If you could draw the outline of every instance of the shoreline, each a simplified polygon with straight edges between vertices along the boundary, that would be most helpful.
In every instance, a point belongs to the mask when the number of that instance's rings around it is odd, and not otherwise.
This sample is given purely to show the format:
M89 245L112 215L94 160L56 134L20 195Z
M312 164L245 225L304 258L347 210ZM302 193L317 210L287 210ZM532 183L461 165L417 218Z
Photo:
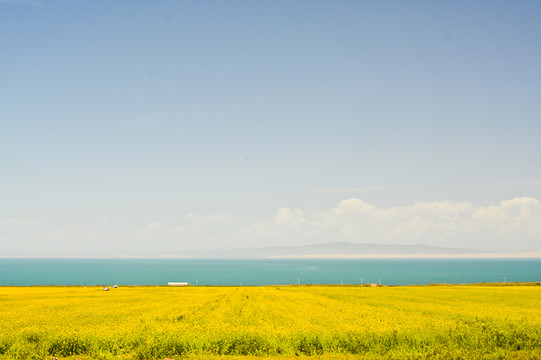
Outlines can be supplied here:
M118 284L118 288L113 289L111 285L106 285L110 291L117 291L121 288L211 288L254 288L277 287L335 287L339 288L350 287L364 287L368 288L377 287L445 287L468 286L495 287L540 286L541 286L541 281L511 281L509 282L487 282L465 283L441 283L419 284L411 284L401 285L368 283L358 284L277 284L255 285L197 285L173 286L165 284L157 285L128 285ZM89 285L82 285L73 284L69 285L0 285L0 288L96 288L101 289L105 286L93 284Z
M278 259L541 259L541 252L526 252L524 253L482 253L460 254L425 254L421 253L415 254L321 254L299 255L294 255L272 256L267 258Z

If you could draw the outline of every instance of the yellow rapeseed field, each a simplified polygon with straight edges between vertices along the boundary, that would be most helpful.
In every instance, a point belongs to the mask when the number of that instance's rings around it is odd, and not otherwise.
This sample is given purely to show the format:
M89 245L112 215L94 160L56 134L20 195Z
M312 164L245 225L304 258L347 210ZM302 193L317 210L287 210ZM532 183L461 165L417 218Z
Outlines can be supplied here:
M308 356L325 359L374 358L464 358L509 358L532 359L541 358L541 286L429 286L407 287L301 286L265 287L122 287L105 292L101 287L0 287L0 359L44 359L72 357L82 359L156 359L188 357L247 356L290 358Z

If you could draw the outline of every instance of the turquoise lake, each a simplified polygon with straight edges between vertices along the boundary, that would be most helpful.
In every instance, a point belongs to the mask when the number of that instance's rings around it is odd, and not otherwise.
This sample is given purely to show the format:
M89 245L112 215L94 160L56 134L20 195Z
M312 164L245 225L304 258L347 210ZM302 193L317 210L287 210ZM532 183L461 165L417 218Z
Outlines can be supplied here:
M541 259L429 259L327 260L248 260L142 259L0 259L0 285L7 286L51 285L163 285L169 282L188 282L193 285L267 285L290 284L338 284L381 283L385 285L402 285L438 283L457 284L463 283L517 281L524 282L541 281Z

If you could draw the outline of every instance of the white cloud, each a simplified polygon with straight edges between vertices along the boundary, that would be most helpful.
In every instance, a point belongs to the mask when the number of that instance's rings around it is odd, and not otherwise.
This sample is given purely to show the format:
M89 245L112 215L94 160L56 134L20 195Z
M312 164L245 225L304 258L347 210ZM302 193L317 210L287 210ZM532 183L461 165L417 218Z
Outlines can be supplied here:
M293 211L288 208L280 208L272 219L271 223L281 227L286 226L295 226L304 222L304 216L303 212L299 209L294 209Z
M146 239L153 239L157 237L162 237L167 234L175 231L173 227L168 226L161 222L152 222L145 225L141 232L142 237ZM178 228L179 232L181 229L179 226Z
M186 249L215 249L272 246L279 245L303 245L312 243L346 241L365 243L425 244L493 251L516 252L541 251L541 202L530 196L502 201L498 204L478 207L466 202L420 202L407 206L398 206L379 208L358 198L352 198L341 201L334 207L318 214L307 216L301 209L282 207L268 218L242 226L228 211L214 214L189 214L175 222L159 220L150 222L132 230L113 221L97 218L90 224L64 224L52 223L37 219L22 219L12 218L0 219L0 243L2 250L1 256L49 255L154 254L181 254Z
M316 242L344 241L407 244L416 244L420 243L452 247L464 247L483 250L508 251L541 251L541 203L533 198L519 198L503 201L497 205L476 208L471 203L459 202L420 202L410 206L378 208L359 199L353 198L339 202L338 206L308 219L302 217L302 221L288 221L289 226L286 232L283 227L284 221L276 221L277 218L289 219L294 211L284 208L280 209L272 220L259 222L246 227L233 236L244 241L251 240L262 246L271 243L282 245L293 244L299 245ZM300 210L296 208L297 213L302 214Z
M502 243L512 245L516 242L526 241L538 243L541 243L541 202L534 198L523 197L509 200L503 201L498 205L478 208L472 215L472 220L468 225L469 232L476 234L479 238L489 239Z
M276 243L283 244L294 242L303 236L302 232L308 225L301 209L280 208L270 220L266 221L260 221L244 227L232 234L228 236L226 240L228 244L234 247L261 246L261 244L267 244L263 246L272 246Z
M282 245L302 245L311 243L343 241L376 243L417 244L421 243L449 247L461 247L491 251L540 251L541 227L541 203L533 198L519 198L503 201L499 204L485 207L476 207L466 202L419 202L409 206L397 206L385 208L379 208L360 199L351 198L342 201L335 207L313 216L307 217L301 209L279 208L274 215L267 220L262 220L240 227L235 227L230 213L226 212L210 215L200 215L188 214L183 221L174 226L159 222L147 224L143 231L145 239L157 241L166 244L187 242L203 248L252 247Z
M540 214L541 214L541 203L534 198L522 197L500 202L500 204L496 206L480 207L473 213L472 218L485 222L501 221L506 219L525 220L534 218Z
M233 218L232 213L225 211L220 213L207 215L188 213L183 220L176 222L170 222L156 221L148 223L136 233L134 241L135 250L143 253L146 249L165 253L170 252L178 254L187 249L208 248L217 243L223 244L224 233L232 233L231 229Z

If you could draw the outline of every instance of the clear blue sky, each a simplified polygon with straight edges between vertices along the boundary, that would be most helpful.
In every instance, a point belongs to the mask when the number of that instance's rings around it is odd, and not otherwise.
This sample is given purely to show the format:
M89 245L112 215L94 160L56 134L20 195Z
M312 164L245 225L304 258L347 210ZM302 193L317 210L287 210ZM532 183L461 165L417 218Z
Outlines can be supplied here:
M182 253L182 249L306 244L324 241L423 243L504 251L541 251L541 142L541 3L534 1L455 1L451 2L413 1L114 1L0 0L0 240L6 256ZM335 215L347 204L356 204L350 215ZM370 214L359 215L363 205L371 206Z

